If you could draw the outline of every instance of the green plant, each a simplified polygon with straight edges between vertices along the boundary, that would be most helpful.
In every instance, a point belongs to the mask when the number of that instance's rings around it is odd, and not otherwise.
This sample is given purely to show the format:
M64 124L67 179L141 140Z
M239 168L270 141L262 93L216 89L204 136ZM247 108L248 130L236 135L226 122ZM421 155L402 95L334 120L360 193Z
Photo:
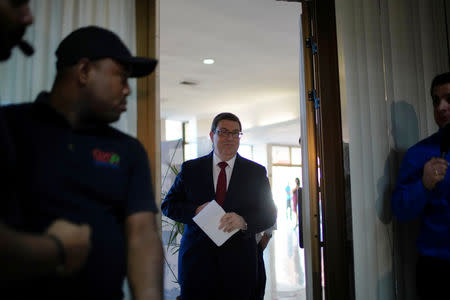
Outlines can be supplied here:
M172 221L162 220L168 227L170 227L169 231L170 233L167 245L167 251L171 251L172 255L176 254L179 250L179 248L180 244L176 241L178 236L182 236L184 232L184 224L179 222Z
M180 245L177 238L182 236L184 232L184 224L179 222L174 221L164 217L162 219L162 226L164 230L169 232L169 236L167 244L166 251L172 255L174 255L178 253ZM179 173L179 171L173 162L176 152L182 144L182 139L178 140L173 153L171 157L164 175L161 186L163 188L165 185L165 183L170 170L175 176ZM166 258L164 257L165 262L174 279L173 283L174 282L179 284L178 279L175 273ZM161 200L163 201L168 192L161 190Z
M168 221L163 219L162 222L167 225L165 226L170 226L169 233L170 231L169 238L167 245L167 252L169 252L173 255L175 255L179 250L180 244L177 242L177 238L179 234L181 237L184 231L184 224L183 224L179 222L172 221ZM166 258L165 256L164 258L165 262L171 273L173 277L175 282L179 284L178 279L175 273Z
M167 244L167 252L171 251L172 256L173 255L177 253L178 253L180 245L177 241L177 237L178 235L182 235L184 230L184 225L181 223L173 221L168 221L163 219L162 222L167 225L171 227L170 231L169 240ZM164 255L164 260L172 275L174 279L173 282L175 282L179 284L178 279L175 273L167 260L165 256Z

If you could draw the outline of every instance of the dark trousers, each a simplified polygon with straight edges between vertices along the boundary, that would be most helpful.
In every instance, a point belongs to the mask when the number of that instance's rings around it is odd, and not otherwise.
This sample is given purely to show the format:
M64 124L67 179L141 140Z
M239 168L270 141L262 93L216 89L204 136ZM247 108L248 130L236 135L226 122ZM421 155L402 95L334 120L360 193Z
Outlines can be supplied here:
M246 238L238 238L243 233L235 233L237 234L219 248L209 238L198 241L198 245L193 246L184 251L179 253L179 274L178 278L180 282L181 292L181 300L251 300L254 294L257 277L257 246L255 242L254 235L250 235Z
M450 284L450 261L428 256L419 256L416 271L416 285L418 294L421 300L430 299L450 299L450 289L448 285Z
M258 256L257 260L258 272L257 282L255 300L263 300L264 298L266 282L266 274L264 262L263 257L263 251L261 248L259 244L258 245Z

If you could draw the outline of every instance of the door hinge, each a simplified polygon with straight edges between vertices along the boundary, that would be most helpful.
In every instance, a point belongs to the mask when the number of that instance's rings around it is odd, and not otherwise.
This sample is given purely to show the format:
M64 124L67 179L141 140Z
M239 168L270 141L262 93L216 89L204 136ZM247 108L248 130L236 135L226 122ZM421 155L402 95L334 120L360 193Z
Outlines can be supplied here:
M317 44L311 40L313 39L311 38L306 38L306 46L307 48L311 48L313 54L317 54Z
M317 95L317 93L315 89L312 89L314 90L308 92L308 98L309 100L314 102L314 106L316 110L317 109L320 107L320 99Z

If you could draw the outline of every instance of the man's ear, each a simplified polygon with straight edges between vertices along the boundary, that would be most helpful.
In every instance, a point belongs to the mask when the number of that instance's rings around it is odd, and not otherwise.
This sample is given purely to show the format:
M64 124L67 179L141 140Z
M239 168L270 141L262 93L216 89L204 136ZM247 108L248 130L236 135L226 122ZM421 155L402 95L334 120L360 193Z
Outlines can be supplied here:
M211 130L209 135L211 140L211 141L213 145L214 148L214 139L213 138L214 134Z
M76 66L76 70L78 81L80 84L85 85L88 81L89 77L89 73L92 67L92 64L90 60L86 58L81 58L83 59L80 59Z

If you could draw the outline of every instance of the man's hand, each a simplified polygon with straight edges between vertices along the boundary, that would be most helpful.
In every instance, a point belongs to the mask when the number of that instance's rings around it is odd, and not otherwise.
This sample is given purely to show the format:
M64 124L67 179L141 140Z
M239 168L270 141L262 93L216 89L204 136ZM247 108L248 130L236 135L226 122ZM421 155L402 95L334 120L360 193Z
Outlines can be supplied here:
M243 218L237 214L233 212L229 213L226 213L220 220L220 225L218 229L223 231L226 232L230 232L236 229L246 230L247 228L247 224Z
M195 214L196 215L207 205L211 202L207 202L203 204L196 209Z
M423 184L426 189L431 190L435 188L436 184L444 179L446 174L449 163L445 160L441 158L436 158L434 157L424 164L423 175L422 180Z
M259 243L262 250L264 250L267 246L272 236L271 234L263 233L262 237Z
M87 258L91 245L90 239L91 231L90 226L86 224L82 225L77 225L64 220L56 220L47 229L45 233L55 235L62 243L64 248L66 261L62 275L69 275L79 270L84 264Z

